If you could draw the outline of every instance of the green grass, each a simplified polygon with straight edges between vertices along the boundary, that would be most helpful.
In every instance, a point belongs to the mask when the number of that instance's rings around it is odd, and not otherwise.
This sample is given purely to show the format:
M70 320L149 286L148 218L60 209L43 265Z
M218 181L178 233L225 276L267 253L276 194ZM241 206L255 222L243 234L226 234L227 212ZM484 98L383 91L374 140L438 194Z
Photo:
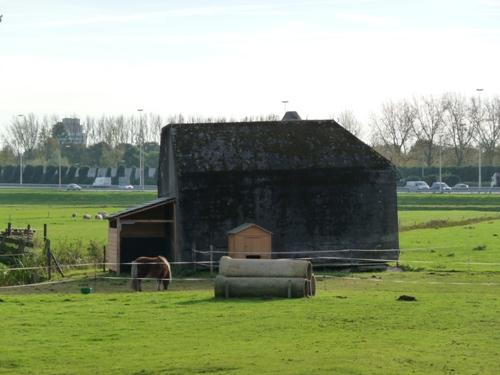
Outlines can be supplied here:
M140 192L130 191L118 192L96 191L83 191L73 192L43 189L0 189L0 213L1 225L6 227L8 221L15 227L25 227L29 224L41 234L43 230L43 224L48 224L48 235L54 246L64 243L80 241L86 244L92 240L104 244L107 239L107 220L99 221L94 219L96 212L103 211L110 213L120 211L129 207L149 201L156 197L155 192ZM82 216L87 213L92 215L92 220L84 220ZM73 212L77 215L76 219L72 218Z
M0 304L0 349L0 374L277 374L410 374L494 374L498 369L497 349L500 345L499 321L500 303L500 286L453 285L449 283L470 280L464 276L423 275L419 273L389 274L362 274L362 279L336 279L318 282L318 295L311 299L289 300L216 300L212 298L212 290L204 287L189 291L174 290L166 293L98 293L89 295L65 294L3 295ZM396 302L401 293L417 297L418 302ZM408 283L393 282L402 279ZM428 280L439 284L427 284Z
M213 300L211 279L199 282L174 281L169 292L132 294L126 281L93 279L93 270L74 270L67 273L79 279L65 283L23 288L0 288L0 374L228 374L497 374L499 369L498 352L500 341L500 265L476 265L468 263L500 263L500 219L490 219L500 215L500 195L476 195L400 194L399 198L399 223L407 229L399 234L402 251L400 263L407 269L423 269L419 272L392 272L355 274L335 273L333 278L318 281L316 298L296 300ZM154 193L126 192L78 192L10 190L0 191L0 218L21 227L29 223L38 229L44 223L49 223L49 236L54 242L105 240L107 223L100 221L84 221L80 215L102 211L113 212L153 199ZM397 302L396 298L404 293L415 296L418 302ZM84 296L78 293L81 286L93 286L96 293ZM411 229L420 224L432 226L428 229ZM153 290L154 283L146 283L145 290ZM437 225L435 221L446 221L447 226ZM467 220L478 221L466 225L460 224ZM76 220L71 219L72 212L79 214Z
M23 206L35 204L50 207L54 206L99 207L106 206L123 207L127 207L142 203L155 198L157 192L127 191L86 190L80 191L70 191L51 189L14 189L0 189L0 205L18 205Z
M469 225L435 229L424 229L404 232L400 234L400 245L403 250L400 258L402 263L409 263L412 267L439 270L456 270L465 271L472 270L495 271L500 272L500 220L495 220ZM468 264L473 263L492 263L490 264Z

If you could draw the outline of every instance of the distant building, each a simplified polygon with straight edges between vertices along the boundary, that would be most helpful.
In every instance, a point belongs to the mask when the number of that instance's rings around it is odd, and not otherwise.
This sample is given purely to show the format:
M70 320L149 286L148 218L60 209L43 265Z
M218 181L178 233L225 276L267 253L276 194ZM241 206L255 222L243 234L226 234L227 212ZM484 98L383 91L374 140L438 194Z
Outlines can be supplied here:
M61 144L77 144L86 145L86 135L83 131L83 127L80 123L80 119L76 118L65 118L56 125L62 124L64 128L65 133L65 137L60 140Z

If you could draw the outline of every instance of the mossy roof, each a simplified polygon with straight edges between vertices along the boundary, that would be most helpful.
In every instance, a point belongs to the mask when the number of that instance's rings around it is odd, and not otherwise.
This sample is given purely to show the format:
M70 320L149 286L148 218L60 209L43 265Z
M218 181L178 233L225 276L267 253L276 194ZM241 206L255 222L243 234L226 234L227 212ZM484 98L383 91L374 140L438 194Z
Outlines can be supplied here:
M177 173L195 173L202 172L268 170L349 168L356 167L372 169L393 169L392 164L333 120L304 120L300 121L285 121L185 124L170 124L162 129L162 142L164 142L169 132L172 137L173 149ZM162 154L166 148L162 146ZM167 158L163 154L159 158Z

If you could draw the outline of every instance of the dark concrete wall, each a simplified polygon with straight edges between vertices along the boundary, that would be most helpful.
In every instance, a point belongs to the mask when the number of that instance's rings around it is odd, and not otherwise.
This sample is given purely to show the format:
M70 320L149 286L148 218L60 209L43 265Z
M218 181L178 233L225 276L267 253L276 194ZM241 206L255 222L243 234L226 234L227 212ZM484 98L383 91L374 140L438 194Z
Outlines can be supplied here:
M398 228L395 174L393 170L368 170L361 168L337 168L320 170L306 170L186 173L178 178L178 207L182 213L180 226L181 244L184 259L191 259L190 247L194 240L198 249L207 249L210 244L223 248L227 247L227 231L245 222L253 222L273 232L273 252L337 249L398 249ZM377 253L376 255L385 258L396 253ZM367 256L358 252L358 257Z

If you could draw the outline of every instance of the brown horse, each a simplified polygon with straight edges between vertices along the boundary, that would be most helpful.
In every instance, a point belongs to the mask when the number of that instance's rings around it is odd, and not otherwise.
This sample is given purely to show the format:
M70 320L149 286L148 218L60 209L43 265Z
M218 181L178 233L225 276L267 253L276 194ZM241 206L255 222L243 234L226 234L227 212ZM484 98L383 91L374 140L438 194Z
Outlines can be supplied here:
M139 257L132 262L131 272L132 282L132 288L136 291L142 291L141 284L141 280L148 277L157 279L157 290L160 291L162 283L165 291L167 289L172 276L170 264L166 258L162 256L157 256L155 257Z

